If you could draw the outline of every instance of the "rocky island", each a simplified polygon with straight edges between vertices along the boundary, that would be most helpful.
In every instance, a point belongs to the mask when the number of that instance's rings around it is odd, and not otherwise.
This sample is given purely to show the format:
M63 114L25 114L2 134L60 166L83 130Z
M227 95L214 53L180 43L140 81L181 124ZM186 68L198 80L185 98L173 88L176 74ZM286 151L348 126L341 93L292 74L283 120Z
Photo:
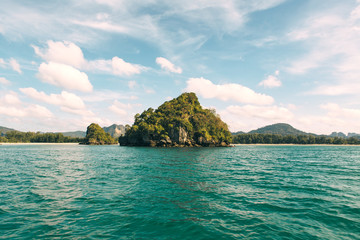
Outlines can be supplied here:
M183 93L178 97L170 101L165 102L155 110L150 108L141 114L136 114L133 126L128 126L125 135L119 138L119 142L121 146L135 146L168 147L197 147L204 146L208 147L213 146L229 146L232 140L232 136L228 129L228 127L213 110L202 108L195 93Z
M92 123L87 127L86 136L83 143L81 144L92 145L104 145L117 144L116 140L113 138L112 138L110 134L105 132L103 128L101 128L98 124Z

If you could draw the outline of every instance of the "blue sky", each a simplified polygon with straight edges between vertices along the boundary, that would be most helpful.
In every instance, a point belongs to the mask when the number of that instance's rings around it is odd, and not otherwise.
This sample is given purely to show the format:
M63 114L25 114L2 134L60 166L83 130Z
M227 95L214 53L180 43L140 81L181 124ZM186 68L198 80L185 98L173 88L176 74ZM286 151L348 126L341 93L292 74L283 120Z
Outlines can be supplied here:
M104 126L114 124L132 124L134 115L150 107L156 108L165 101L178 96L183 92L195 92L203 106L215 109L232 131L247 131L278 122L288 123L301 130L321 134L328 134L333 131L360 132L360 1L280 0L216 0L198 1L130 0L34 1L2 0L0 11L0 125L26 131L63 131L84 130L92 121Z

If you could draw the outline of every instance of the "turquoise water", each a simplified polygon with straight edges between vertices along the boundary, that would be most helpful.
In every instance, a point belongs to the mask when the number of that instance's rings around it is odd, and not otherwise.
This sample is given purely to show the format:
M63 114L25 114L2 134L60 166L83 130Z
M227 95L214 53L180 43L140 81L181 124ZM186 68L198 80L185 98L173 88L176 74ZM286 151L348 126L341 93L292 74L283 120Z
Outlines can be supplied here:
M110 146L29 145L15 146L2 145L0 149L0 239L223 239L360 239L360 146L239 146L231 148L145 148Z

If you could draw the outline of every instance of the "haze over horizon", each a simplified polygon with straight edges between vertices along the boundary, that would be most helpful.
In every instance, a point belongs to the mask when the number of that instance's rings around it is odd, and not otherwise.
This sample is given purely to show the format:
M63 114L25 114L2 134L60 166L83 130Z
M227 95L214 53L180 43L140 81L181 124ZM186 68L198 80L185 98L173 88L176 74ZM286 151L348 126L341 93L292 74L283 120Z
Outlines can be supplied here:
M160 104L185 92L195 92L203 106L213 108L230 127L231 132L252 130L268 125L281 122L287 123L300 130L320 134L328 134L332 132L360 132L360 0L328 1L261 0L187 1L163 1L159 0L129 1L118 0L46 1L3 0L0 14L0 125L23 131L40 131L47 132L84 130L92 121L106 127L115 124L132 124L134 115L150 107L157 108Z

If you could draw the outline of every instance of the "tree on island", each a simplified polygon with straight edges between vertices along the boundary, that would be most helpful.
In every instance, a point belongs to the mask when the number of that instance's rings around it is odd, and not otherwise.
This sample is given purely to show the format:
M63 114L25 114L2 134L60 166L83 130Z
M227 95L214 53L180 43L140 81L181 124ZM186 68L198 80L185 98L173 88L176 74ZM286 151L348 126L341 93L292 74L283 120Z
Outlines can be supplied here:
M87 128L86 136L85 139L84 144L93 145L106 145L115 144L117 143L115 139L111 137L111 135L110 134L105 132L103 128L101 128L98 124L92 123Z
M125 136L119 138L120 145L147 146L226 146L230 144L232 140L231 132L230 134L227 124L223 122L214 110L206 109L202 108L195 93L183 93L178 98L165 102L156 110L150 108L141 114L136 114L133 126L127 129Z

